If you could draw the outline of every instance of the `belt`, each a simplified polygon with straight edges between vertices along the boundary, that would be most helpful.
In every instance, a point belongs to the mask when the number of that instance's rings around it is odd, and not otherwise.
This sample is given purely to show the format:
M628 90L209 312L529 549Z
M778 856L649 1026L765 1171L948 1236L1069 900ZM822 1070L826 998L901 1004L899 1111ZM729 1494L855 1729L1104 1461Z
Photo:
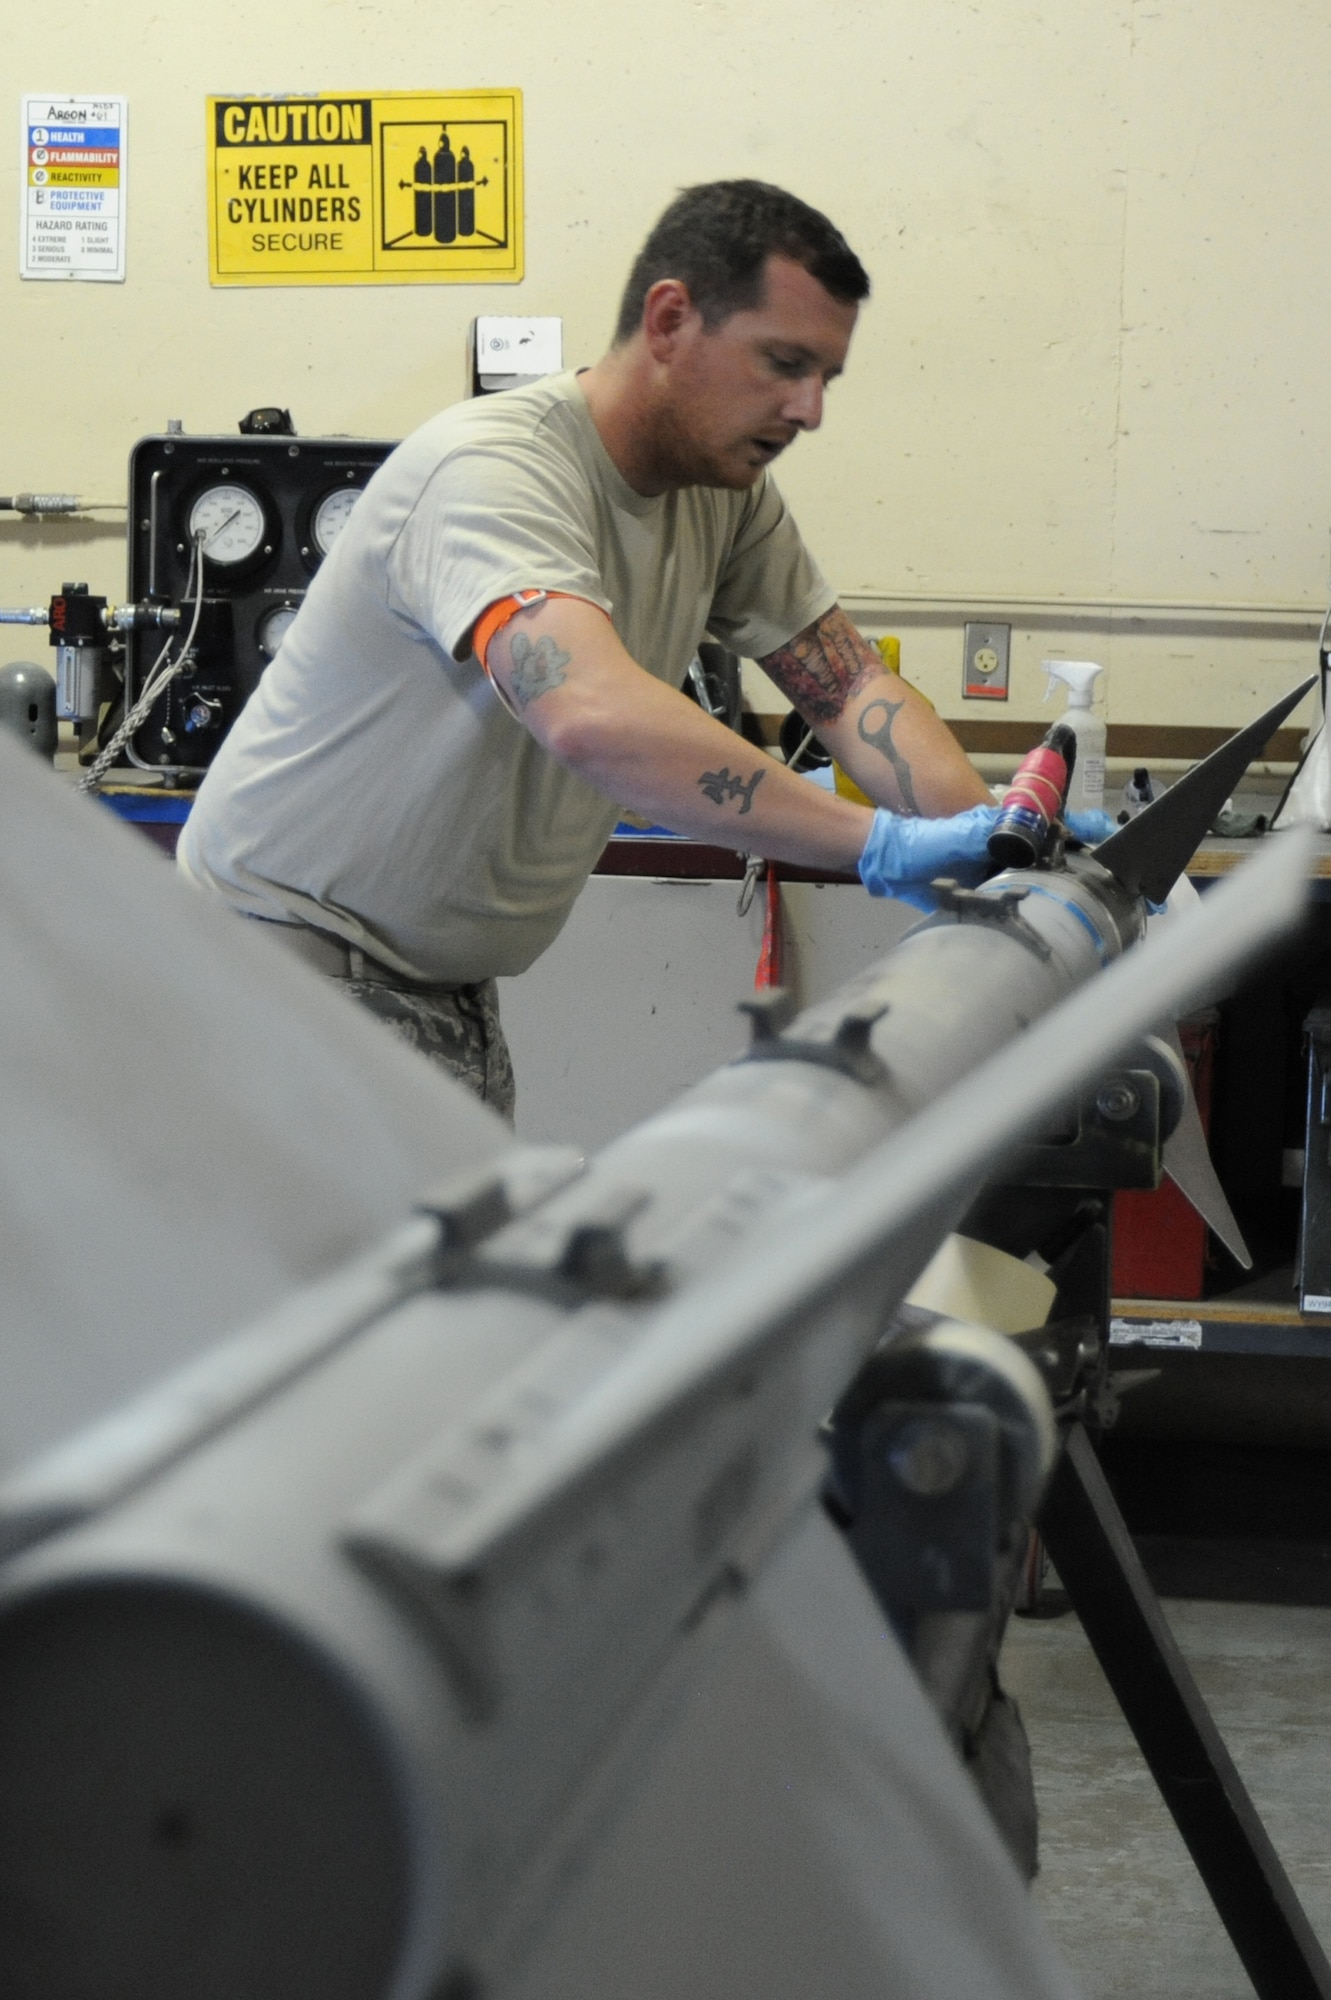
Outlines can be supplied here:
M457 990L452 983L417 981L393 970L368 955L361 949L331 935L302 925L258 918L292 952L324 976L425 992Z

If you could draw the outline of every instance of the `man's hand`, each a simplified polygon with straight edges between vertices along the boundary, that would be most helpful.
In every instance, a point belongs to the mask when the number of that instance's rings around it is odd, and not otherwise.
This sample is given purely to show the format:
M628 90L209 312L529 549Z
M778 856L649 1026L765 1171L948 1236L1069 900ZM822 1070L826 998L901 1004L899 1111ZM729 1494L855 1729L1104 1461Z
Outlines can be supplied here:
M1064 822L1074 837L1086 845L1093 847L1110 838L1119 829L1114 820L1104 811L1092 808L1062 814Z
M924 816L957 813L968 806L991 803L988 787L969 763L950 731L916 692L898 676L887 672L877 654L838 605L759 664L810 725L837 762L872 799L893 810Z
M857 867L861 880L872 895L892 897L929 912L936 907L936 899L927 886L938 877L949 877L967 886L977 885L993 868L986 845L1000 811L992 805L973 807L958 815L933 819L909 818L878 810Z

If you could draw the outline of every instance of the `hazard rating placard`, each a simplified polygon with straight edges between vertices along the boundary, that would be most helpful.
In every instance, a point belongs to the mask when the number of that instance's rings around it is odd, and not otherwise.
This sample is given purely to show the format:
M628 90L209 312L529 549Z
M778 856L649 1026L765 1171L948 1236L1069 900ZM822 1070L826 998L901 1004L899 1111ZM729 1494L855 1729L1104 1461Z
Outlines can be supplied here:
M33 92L22 99L20 188L21 192L20 269L22 278L124 281L124 203L127 103L123 96L76 96Z
M213 97L207 102L211 282L221 286L443 282L515 282L523 276L521 92L514 90L478 90L444 94L388 93L365 96L330 92L311 97Z

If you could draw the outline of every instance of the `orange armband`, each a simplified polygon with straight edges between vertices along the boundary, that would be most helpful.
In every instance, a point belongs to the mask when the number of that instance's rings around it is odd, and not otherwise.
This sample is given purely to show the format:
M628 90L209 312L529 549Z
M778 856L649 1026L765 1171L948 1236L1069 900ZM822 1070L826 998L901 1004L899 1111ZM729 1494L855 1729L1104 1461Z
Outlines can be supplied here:
M472 650L489 679L493 680L486 656L489 645L499 632L521 611L549 600L574 597L573 593L540 589L530 589L517 592L498 600L487 608L476 622L472 635Z

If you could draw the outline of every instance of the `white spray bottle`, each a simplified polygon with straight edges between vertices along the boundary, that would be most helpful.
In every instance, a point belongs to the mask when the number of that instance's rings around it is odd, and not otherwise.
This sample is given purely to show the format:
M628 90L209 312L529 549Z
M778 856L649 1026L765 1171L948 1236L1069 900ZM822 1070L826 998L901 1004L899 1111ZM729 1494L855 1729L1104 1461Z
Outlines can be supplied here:
M1102 809L1104 801L1106 724L1092 709L1094 683L1104 668L1093 662L1045 659L1041 664L1048 678L1045 700L1049 698L1057 680L1068 688L1068 701L1064 719L1073 730L1077 740L1077 752L1067 800L1067 810L1074 811L1090 808Z

